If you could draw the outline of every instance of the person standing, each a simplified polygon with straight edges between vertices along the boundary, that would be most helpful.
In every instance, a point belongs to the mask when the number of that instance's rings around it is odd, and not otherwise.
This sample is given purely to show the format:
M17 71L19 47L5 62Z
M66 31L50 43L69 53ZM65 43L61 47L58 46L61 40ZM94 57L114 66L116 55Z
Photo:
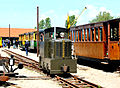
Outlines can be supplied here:
M15 40L13 40L13 48L15 49L16 48L15 44Z
M5 47L5 43L3 39L2 42L2 47Z
M17 49L18 49L18 41L16 40L15 44Z
M26 56L28 56L28 47L29 43L28 45L28 40L26 40L25 44Z
M8 49L10 49L10 40L8 40Z

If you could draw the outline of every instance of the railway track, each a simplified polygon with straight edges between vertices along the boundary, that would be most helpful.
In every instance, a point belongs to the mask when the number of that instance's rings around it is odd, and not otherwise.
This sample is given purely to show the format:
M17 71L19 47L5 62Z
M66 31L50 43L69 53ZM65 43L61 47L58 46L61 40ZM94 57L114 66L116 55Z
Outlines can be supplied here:
M14 55L15 61L15 63L19 64L18 63L20 62L25 66L28 68L28 67L33 69L33 68L38 71L39 71L39 72L43 70L40 68L39 67L39 63L36 61L30 58L24 56L16 53L6 49L5 50L1 50L7 53L9 55Z
M64 78L57 75L55 75L55 77L57 80L58 81L62 84L63 88L103 88L100 86L95 84L82 79L76 76L73 76L71 73L69 78ZM1 50L3 51L10 55L12 55L10 54L14 55L15 60L16 58L16 63L21 62L26 66L30 68L36 69L38 71L42 71L41 67L40 69L39 66L39 65L37 61L33 60L30 58L17 54L16 53L6 49L5 50ZM38 77L30 77L26 78L13 78L13 80L29 80L36 79L36 80L40 78Z
M55 75L55 76L59 82L60 82L63 87L64 88L103 88L100 86L95 84L82 79L82 78L77 77L76 75L72 75L68 78L67 79L60 77L57 75Z

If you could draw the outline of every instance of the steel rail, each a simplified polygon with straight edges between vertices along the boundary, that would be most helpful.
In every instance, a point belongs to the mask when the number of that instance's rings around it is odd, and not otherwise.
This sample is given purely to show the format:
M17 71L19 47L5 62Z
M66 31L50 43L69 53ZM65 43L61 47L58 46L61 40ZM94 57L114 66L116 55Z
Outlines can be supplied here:
M69 88L72 88L70 87L75 88L88 88L86 87L91 88L103 88L100 86L95 84L82 79L77 77L78 76L73 76L71 73L70 75L72 79L67 79L67 80L58 76L59 75L55 75L55 77L56 77L58 81L62 82L67 86L69 86ZM37 70L41 70L39 67L31 65L30 63L24 60L20 60L21 58L20 59L21 54L19 57L15 55L20 55L15 53L14 54L16 58L20 58L16 60L17 64L19 61L25 62L24 66L25 64L27 67L31 67L37 69ZM31 80L36 79L37 80L40 78L31 78L27 77L29 78L15 78L12 80L16 79L14 80ZM7 52L4 50L2 51L5 51L6 53L10 54L8 50L7 51ZM24 58L26 59L25 56ZM29 59L28 57L27 59ZM33 60L32 59L32 61L33 61ZM35 62L34 61L34 63L35 63ZM37 63L38 63L38 62L37 61Z
M30 58L24 56L16 53L6 49L5 50L10 52L14 54L27 59L28 60L35 62L37 65L38 63L38 62Z
M39 68L38 62L33 60L31 61L31 57L29 61L29 58L26 58L25 56L20 55L8 50L1 50L7 53L7 54L11 55L11 54L14 54L14 57L17 60L15 61L18 64L19 62L22 62L24 66L28 66L38 70L41 70L41 68ZM23 57L22 59L21 57ZM24 58L24 59L23 59ZM33 62L32 61L33 61ZM37 63L37 64L36 63Z
M78 76L73 76L72 74L70 79L66 79L62 78L57 75L54 76L58 79L56 80L58 80L64 84L62 85L65 85L69 88L73 87L71 88L75 87L76 88L103 88L100 86L95 84L82 79L77 77Z
M51 77L45 76L20 76L13 78L13 77L9 79L12 80L47 80L51 79Z

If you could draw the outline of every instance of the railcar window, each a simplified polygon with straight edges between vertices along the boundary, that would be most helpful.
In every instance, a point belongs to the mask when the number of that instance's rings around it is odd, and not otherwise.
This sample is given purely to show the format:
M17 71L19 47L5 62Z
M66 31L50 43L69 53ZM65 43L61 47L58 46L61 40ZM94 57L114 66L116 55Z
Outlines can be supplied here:
M98 41L98 28L96 28L96 41Z
M73 30L72 32L72 42L73 40Z
M76 36L77 42L78 40L78 31L76 31L77 35Z
M74 31L74 43L75 41L75 29Z
M85 41L87 41L87 29L85 29Z
M94 28L91 29L92 35L92 41L94 41Z
M35 41L37 38L37 34L35 34Z
M81 31L79 29L79 41L81 41Z
M102 28L100 28L100 41L102 41Z
M90 40L90 27L89 29L89 42Z
M84 29L82 29L82 41L84 41Z
M111 26L110 33L111 31L110 36L110 40L113 41L118 41L119 40L118 33L118 28L112 28Z

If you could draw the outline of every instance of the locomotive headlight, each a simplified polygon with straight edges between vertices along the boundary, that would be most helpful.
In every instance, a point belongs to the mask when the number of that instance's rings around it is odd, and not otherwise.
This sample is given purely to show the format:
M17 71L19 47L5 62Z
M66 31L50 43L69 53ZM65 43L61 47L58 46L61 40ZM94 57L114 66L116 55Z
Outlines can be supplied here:
M61 38L64 38L64 33L62 31L60 34Z

